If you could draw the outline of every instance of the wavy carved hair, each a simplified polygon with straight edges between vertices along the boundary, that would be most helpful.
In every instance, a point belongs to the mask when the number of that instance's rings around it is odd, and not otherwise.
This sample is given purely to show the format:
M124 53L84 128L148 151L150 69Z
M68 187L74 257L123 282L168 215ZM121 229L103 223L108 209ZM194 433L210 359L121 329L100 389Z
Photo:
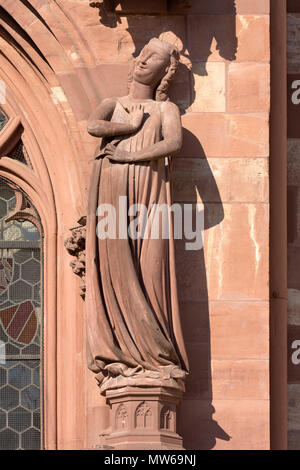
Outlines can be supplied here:
M169 99L168 94L169 86L175 75L178 69L179 65L180 56L177 47L165 41L156 38L152 38L147 45L159 41L169 53L170 57L170 64L168 68L166 73L156 88L155 93L155 101L166 101ZM138 58L135 58L130 68L128 80L128 88L130 91L130 87L133 81L133 76L136 63Z

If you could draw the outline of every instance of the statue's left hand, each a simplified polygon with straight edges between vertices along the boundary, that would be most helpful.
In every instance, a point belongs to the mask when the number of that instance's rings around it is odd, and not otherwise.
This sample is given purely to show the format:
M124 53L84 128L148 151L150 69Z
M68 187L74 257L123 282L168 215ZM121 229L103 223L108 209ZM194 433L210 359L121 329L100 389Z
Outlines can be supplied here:
M122 163L128 163L133 161L133 153L129 152L119 149L113 144L108 144L105 148L105 153L108 157L110 160Z

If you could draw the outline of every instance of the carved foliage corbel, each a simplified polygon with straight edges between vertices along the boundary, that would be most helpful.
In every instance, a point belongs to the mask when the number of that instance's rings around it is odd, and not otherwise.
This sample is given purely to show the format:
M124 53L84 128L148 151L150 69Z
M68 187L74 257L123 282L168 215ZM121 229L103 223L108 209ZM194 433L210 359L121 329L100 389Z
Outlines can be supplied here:
M83 299L85 299L85 293L86 289L85 280L85 263L86 255L85 257L86 235L86 217L82 217L78 222L78 225L71 229L72 236L66 240L64 244L69 254L76 258L70 263L72 269L75 274L82 278L83 283L80 288L80 294Z

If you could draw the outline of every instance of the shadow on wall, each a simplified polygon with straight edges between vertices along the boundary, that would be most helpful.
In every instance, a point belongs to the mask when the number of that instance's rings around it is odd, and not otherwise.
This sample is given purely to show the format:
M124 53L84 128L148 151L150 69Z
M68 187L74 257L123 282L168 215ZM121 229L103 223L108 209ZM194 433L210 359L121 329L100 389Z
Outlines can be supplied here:
M236 13L235 0L226 0L226 15L224 11L224 3L219 0L193 0L186 2L192 8L178 8L178 5L186 3L179 0L168 0L169 8L165 10L165 14L157 15L147 15L141 2L134 2L143 14L132 14L116 13L113 8L118 5L125 10L128 0L113 1L108 0L100 2L92 2L90 6L99 9L100 24L110 28L116 28L125 21L127 22L127 31L131 36L134 47L132 58L137 57L144 46L152 37L159 37L165 40L176 43L181 55L181 61L178 72L170 91L170 99L177 103L183 114L192 105L195 99L195 82L194 75L207 76L206 62L212 53L212 45L215 41L215 47L222 59L234 61L236 57L237 46L236 25ZM180 95L177 90L178 85L180 89Z
M187 381L184 399L178 414L178 431L184 438L185 449L213 449L217 439L229 441L230 437L213 418L215 410L212 404L213 396L211 374L211 358L209 308L205 262L203 249L196 251L186 251L185 240L177 240L176 245L176 260L178 288L184 337L190 362L190 374ZM235 0L226 0L226 15L224 15L224 3L219 0L201 0L201 6L199 10L200 0L192 0L190 8L185 9L181 16L169 10L166 16L160 16L155 22L153 16L126 15L129 30L134 46L133 57L137 57L143 46L153 37L159 37L168 40L168 34L175 36L180 44L182 61L176 79L170 91L170 99L179 105L184 114L195 100L194 75L207 76L206 62L212 53L211 48L214 40L220 56L225 60L234 61L237 49ZM211 228L221 223L224 217L223 207L215 180L200 142L190 130L184 129L184 149L182 155L174 160L174 202L181 202L197 203L198 194L204 206L205 229ZM104 4L94 4L99 8L100 24L110 28L116 28L123 21L125 17L106 10ZM197 165L197 171L191 171L191 163ZM193 195L183 201L182 194ZM125 4L127 0L123 0L115 4ZM193 157L188 157L191 148Z
M180 240L176 245L176 263L178 288L184 337L190 364L190 372L186 384L186 392L178 414L178 430L184 439L184 445L186 449L211 449L216 445L216 438L229 441L230 437L218 424L213 418L215 410L212 404L213 396L211 374L211 355L209 309L205 261L203 249L192 251L185 250L185 240ZM204 213L204 229L206 230L215 226L222 222L224 215L223 207L218 188L202 147L198 139L188 130L184 128L184 136L185 148L193 148L193 155L197 154L198 158L180 157L174 161L174 201L179 202L177 195L187 194L184 203L195 203L202 201ZM199 174L191 182L191 165L193 161L198 167Z

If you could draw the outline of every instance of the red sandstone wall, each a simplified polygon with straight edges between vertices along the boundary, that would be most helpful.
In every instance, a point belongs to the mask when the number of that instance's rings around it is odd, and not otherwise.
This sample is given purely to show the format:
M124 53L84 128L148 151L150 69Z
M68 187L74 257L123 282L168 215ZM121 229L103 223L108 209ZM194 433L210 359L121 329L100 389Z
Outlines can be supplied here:
M199 254L180 253L179 273L183 288L181 292L184 318L191 357L192 372L182 411L181 427L188 448L245 449L260 449L269 447L269 355L268 229L269 219L268 196L268 181L269 41L268 5L261 2L237 2L237 17L226 16L226 6L219 16L192 16L188 33L189 42L193 55L193 70L199 70L199 61L205 57L195 50L201 49L202 25L220 25L224 42L228 44L232 39L232 24L236 24L236 33L238 41L236 59L232 61L220 56L213 39L206 67L208 76L195 76L197 90L196 99L189 113L183 117L184 126L197 137L203 148L203 154L189 140L184 147L181 159L177 159L178 179L181 190L177 197L183 200L195 200L191 182L197 186L209 220L205 234L204 261ZM210 2L204 2L202 13L215 13ZM221 203L224 211L224 219L220 217ZM215 179L219 194L212 184ZM207 294L204 288L207 279Z
M89 176L96 140L86 134L86 124L89 113L103 97L126 94L128 65L132 55L153 35L176 41L182 53L182 64L171 98L180 105L183 114L184 146L175 163L174 199L179 202L203 202L205 211L204 251L185 251L181 241L176 246L178 281L184 330L191 367L185 398L179 413L179 429L187 449L269 449L269 263L268 258L269 236L269 203L268 184L270 75L269 0L195 0L187 16L171 14L123 17L117 27L109 27L100 23L98 8L90 8L88 0L31 0L35 14L18 1L1 0L0 4L28 34L39 48L40 54L14 30L10 31L39 68L40 80L48 91L48 100L37 95L34 113L47 106L48 115L60 122L63 129L59 132L48 163L58 206L59 246L84 209ZM58 385L57 392L58 414L57 440L59 448L89 448L97 443L99 434L107 425L107 410L104 400L100 398L93 377L86 369L84 357L83 316L83 302L74 299L74 290L79 285L68 268L69 256L61 249L59 253L58 278ZM24 56L2 40L7 56L14 59L25 75ZM20 80L19 101L24 114L28 106ZM43 126L42 122L32 122L33 129ZM28 82L34 74L26 69ZM7 69L7 63L2 61L1 70ZM47 153L47 141L42 147Z

